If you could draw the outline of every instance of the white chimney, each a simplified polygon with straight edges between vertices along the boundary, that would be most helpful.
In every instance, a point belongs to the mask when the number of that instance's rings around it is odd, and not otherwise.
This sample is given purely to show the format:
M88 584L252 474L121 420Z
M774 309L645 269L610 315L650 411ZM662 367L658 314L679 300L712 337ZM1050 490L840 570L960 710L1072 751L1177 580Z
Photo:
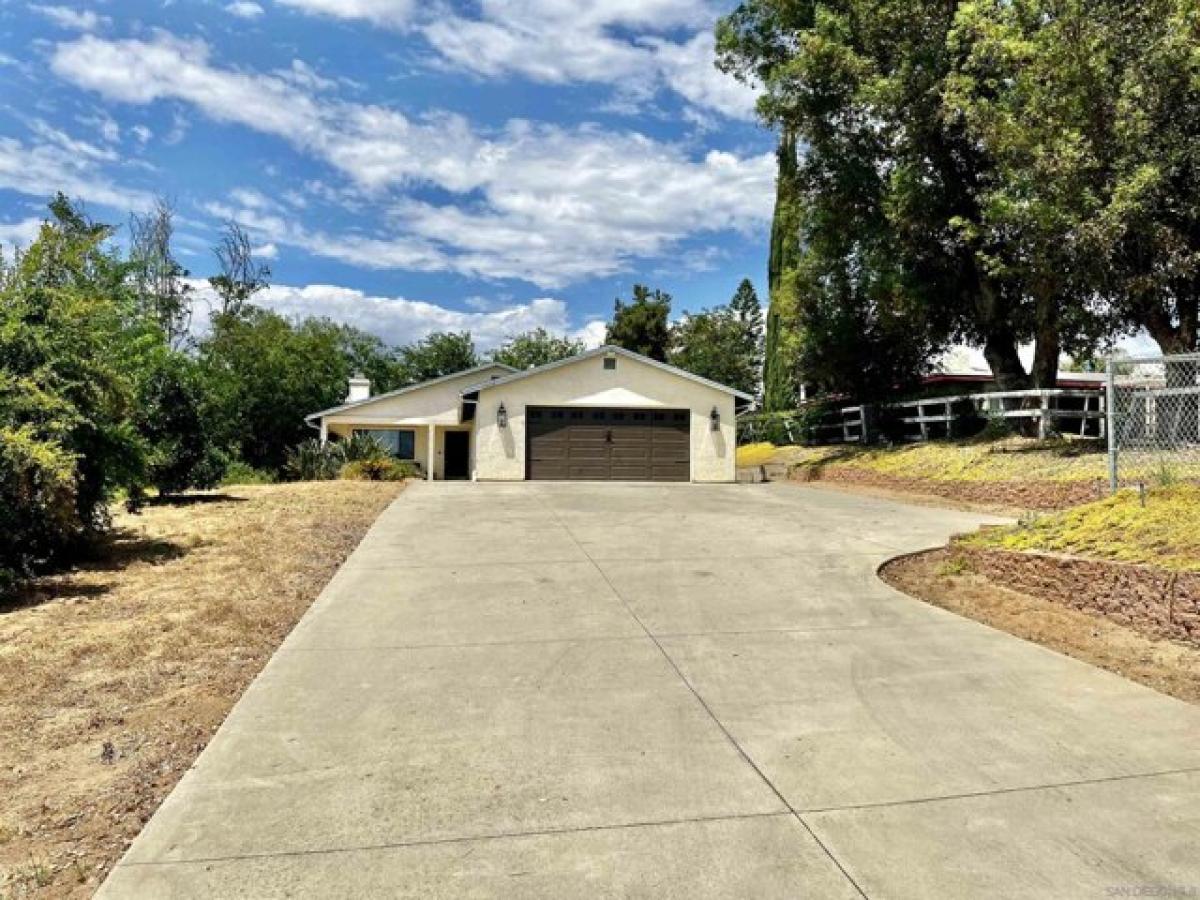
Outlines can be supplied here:
M348 393L345 402L350 403L361 401L369 399L371 394L370 385L370 380L359 374L350 378L348 382Z

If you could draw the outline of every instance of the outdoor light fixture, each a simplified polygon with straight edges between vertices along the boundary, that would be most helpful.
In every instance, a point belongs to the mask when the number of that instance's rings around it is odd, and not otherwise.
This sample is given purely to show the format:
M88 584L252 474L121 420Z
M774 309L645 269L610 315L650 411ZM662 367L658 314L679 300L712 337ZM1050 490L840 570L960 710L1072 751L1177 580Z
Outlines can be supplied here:
M502 429L507 427L508 423L508 416L506 408L502 401L497 411L497 425Z
M710 414L711 429L714 433L720 430L720 414L718 408L714 406Z

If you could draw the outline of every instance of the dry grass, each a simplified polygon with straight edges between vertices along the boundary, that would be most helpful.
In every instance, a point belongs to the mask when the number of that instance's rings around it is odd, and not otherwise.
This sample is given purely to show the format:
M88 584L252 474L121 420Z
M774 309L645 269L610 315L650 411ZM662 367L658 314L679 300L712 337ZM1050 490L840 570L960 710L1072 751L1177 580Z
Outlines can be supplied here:
M948 551L942 549L897 559L884 565L880 575L893 586L917 598L1113 672L1162 692L1192 703L1200 703L1200 648L1169 640L1152 638L1108 619L995 585L982 576L964 571L951 560Z
M1178 571L1200 571L1200 485L1179 484L1147 490L1143 503L1137 491L1125 490L1112 497L1065 511L1024 520L1016 526L985 530L962 539L967 543L1001 549L1058 552L1125 562L1150 564Z
M879 475L945 481L992 482L1018 479L1054 482L1089 481L1107 478L1107 459L1102 445L1097 442L1054 439L1041 441L1027 438L1010 437L997 440L977 440L935 441L889 447L861 447L854 445L815 447L774 447L769 444L753 444L738 448L738 464L755 465L771 462L781 462L803 469L845 468L866 470Z
M381 511L402 490L399 484L327 482L231 488L220 494L196 496L175 505L152 506L139 516L118 515L115 538L94 563L35 585L16 607L0 607L0 842L0 897L87 897L210 738L235 701Z

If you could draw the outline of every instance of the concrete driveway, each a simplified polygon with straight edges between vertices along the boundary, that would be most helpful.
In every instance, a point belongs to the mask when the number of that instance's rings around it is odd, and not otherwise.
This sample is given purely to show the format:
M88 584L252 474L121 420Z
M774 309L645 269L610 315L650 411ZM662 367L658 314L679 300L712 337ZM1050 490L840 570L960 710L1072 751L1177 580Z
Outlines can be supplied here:
M900 552L933 545L983 518L792 486L436 483L412 486L383 516L254 684L102 888L101 897L437 897L906 898L1193 896L1200 892L1200 711L1128 681L896 594L875 579L875 565Z

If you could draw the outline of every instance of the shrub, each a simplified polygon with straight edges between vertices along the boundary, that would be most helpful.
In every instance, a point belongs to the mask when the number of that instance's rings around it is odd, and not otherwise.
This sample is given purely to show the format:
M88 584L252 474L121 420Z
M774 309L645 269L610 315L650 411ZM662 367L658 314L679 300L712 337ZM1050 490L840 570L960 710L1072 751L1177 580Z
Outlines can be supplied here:
M221 485L250 485L273 484L277 479L271 472L261 469L257 469L239 460L228 463Z
M12 588L17 581L30 575L80 536L84 529L78 514L75 489L76 465L73 456L56 443L38 438L31 427L12 428L0 427L0 595Z
M418 475L416 466L411 463L390 458L367 459L352 461L345 464L341 470L341 478L349 480L372 481L399 481Z
M205 411L205 387L199 365L186 355L163 348L148 360L141 375L134 415L137 430L146 446L144 479L163 495L177 494L190 488L211 488L220 482L228 459L218 448Z
M758 443L762 442L782 446L818 443L822 437L822 426L827 420L832 421L830 408L822 406L813 406L801 410L781 412L751 414L740 417L737 422L738 440L740 444Z
M337 478L346 460L342 446L336 443L323 443L318 439L314 438L305 441L288 451L283 473L289 480L310 481L331 480Z
M343 461L347 463L362 461L388 460L393 459L390 451L375 436L359 433L330 445L337 448Z

